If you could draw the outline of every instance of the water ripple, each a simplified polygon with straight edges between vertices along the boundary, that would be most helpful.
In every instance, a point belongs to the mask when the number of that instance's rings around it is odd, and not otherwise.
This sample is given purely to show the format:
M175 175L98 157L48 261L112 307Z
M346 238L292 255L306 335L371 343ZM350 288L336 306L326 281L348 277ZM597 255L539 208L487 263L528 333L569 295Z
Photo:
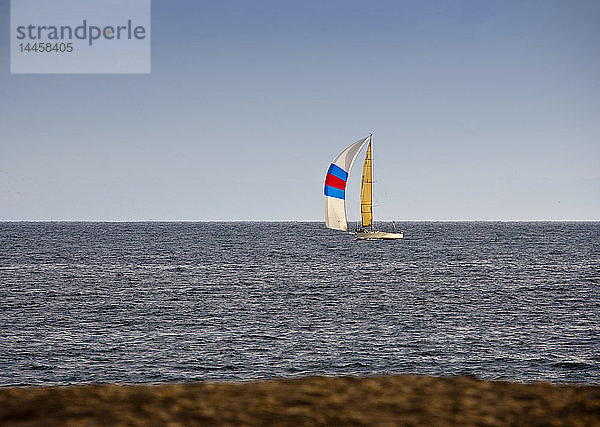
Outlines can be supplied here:
M427 374L432 375L473 375L481 378L520 381L547 381L600 384L600 223L406 223L406 240L395 242L360 242L315 223L0 223L0 385L67 384L97 382L142 383L210 380L215 381L315 375Z

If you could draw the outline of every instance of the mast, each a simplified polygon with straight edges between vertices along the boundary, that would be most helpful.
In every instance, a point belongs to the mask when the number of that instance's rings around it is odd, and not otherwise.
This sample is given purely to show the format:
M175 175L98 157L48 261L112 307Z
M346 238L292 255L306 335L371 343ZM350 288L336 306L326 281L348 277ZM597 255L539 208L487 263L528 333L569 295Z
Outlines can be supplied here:
M362 228L370 227L373 228L373 218L372 195L372 185L373 181L372 176L372 133L369 137L369 144L366 152L361 183L361 206Z

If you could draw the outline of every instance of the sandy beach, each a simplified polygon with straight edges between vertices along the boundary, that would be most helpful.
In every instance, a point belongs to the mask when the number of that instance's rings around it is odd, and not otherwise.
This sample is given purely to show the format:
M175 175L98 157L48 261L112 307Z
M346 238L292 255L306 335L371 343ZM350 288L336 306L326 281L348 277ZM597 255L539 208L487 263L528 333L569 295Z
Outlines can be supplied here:
M542 383L528 384L478 380L470 377L381 376L377 377L313 377L238 383L200 383L126 386L107 384L61 387L9 387L0 389L0 425L13 426L61 425L369 425L479 425L494 426L519 425L585 426L600 425L600 386L577 386Z

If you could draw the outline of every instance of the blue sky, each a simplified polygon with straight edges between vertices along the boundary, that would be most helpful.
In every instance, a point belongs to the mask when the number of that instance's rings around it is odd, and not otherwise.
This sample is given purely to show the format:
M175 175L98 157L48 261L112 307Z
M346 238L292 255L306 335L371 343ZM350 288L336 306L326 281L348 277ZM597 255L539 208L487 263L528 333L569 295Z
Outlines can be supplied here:
M600 1L253 1L152 1L152 73L148 75L10 75L9 0L0 1L0 87L0 220L321 220L323 215L323 177L332 158L350 143L374 131L375 219L422 220L600 220L600 197ZM347 194L349 219L359 218L359 168L355 166Z

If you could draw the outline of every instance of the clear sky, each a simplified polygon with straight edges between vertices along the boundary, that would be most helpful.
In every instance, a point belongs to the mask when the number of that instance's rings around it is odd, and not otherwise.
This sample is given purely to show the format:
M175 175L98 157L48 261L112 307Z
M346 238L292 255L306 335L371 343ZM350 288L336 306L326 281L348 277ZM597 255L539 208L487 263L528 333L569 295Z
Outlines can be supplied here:
M542 1L312 1L232 1L152 0L152 72L148 75L10 75L9 0L0 2L0 220L323 220L323 181L328 164L341 149L374 131L375 219L422 220L600 220L600 1ZM359 218L359 166L357 161L348 192L348 218Z

